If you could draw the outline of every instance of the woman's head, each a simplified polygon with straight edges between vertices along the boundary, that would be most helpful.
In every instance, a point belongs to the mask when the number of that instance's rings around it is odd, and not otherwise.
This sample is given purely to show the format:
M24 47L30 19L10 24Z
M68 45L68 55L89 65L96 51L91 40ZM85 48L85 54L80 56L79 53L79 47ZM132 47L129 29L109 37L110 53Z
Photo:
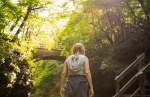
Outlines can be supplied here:
M72 54L78 54L76 53L85 54L85 48L83 44L81 43L77 43L73 45L72 50Z

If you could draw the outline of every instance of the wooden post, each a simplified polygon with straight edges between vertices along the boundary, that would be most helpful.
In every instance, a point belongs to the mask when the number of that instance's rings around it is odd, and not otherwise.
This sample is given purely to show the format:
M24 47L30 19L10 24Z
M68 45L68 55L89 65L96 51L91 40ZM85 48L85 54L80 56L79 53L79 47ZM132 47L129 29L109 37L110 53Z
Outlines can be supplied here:
M141 71L141 76L140 74L139 81L140 93L141 97L145 97L145 94L144 91L145 93L144 88L144 76L143 71L142 73L141 70L144 66L143 61L142 59L139 63L138 68L138 72L140 73Z
M116 80L116 93L119 92L120 86L118 80Z
M140 93L141 97L145 97L145 95L144 91L145 93L144 88L144 78L143 73L141 76L140 74L139 81Z

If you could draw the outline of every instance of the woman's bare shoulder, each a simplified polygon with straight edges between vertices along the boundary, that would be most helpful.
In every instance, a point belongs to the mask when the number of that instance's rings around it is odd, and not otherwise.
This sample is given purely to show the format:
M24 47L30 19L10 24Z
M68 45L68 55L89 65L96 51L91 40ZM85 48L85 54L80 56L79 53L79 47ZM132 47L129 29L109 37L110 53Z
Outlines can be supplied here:
M71 58L72 58L73 55L70 55L66 57L66 61L67 61Z
M85 55L83 55L85 59L87 59L89 58Z

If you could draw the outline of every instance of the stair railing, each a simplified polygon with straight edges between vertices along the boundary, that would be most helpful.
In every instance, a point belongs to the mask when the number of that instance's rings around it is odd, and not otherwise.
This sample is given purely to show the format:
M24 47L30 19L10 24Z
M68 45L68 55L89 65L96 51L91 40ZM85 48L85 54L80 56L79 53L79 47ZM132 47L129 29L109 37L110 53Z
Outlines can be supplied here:
M131 85L133 85L134 82L139 79L141 84L143 80L140 79L141 77L142 73L143 72L139 72L140 70L143 66L143 63L145 62L143 62L145 58L145 54L143 53L137 57L135 61L134 61L123 71L117 76L116 77L115 79L116 83L116 95L115 93L114 97L121 97ZM137 73L132 76L131 79L130 79L122 86L121 87L120 82L122 82L126 76L130 73L135 70L136 69L137 69Z

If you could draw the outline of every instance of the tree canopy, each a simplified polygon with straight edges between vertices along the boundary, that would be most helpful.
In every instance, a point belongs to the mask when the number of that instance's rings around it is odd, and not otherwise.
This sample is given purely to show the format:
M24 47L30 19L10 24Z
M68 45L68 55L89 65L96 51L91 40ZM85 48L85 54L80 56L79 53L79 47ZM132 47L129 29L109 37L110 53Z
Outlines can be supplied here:
M93 77L94 88L95 92L95 97L109 97L113 95L114 91L114 78L116 74L118 74L136 58L136 56L143 52L146 54L146 61L150 60L150 32L150 0L0 0L0 69L0 78L3 78L0 81L0 96L7 97L30 97L34 96L39 97L59 97L59 77L63 64L55 60L50 59L44 60L40 59L37 63L34 58L33 55L41 49L44 49L50 52L54 50L60 50L59 56L67 56L71 54L71 48L74 43L80 42L84 44L86 48L86 54L89 58ZM8 92L3 94L2 90ZM104 83L103 86L99 81ZM107 77L103 79L104 76L108 76ZM106 80L109 78L110 82Z

